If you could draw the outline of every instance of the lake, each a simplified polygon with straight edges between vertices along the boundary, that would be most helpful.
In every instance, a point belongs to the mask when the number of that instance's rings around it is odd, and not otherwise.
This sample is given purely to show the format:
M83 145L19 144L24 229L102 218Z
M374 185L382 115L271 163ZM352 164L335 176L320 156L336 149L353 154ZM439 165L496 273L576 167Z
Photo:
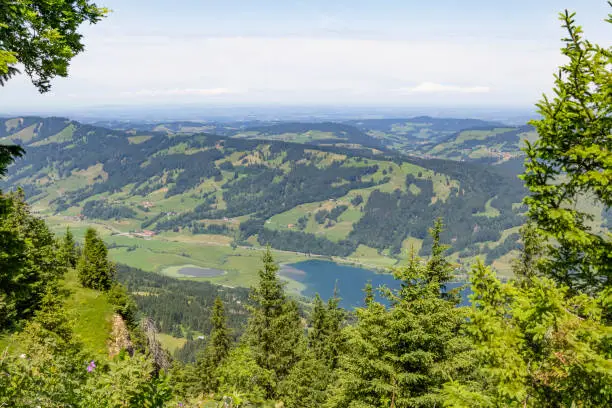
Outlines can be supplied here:
M362 306L364 296L363 289L369 280L375 288L382 285L395 289L399 288L399 281L395 280L391 274L383 274L357 267L339 264L330 261L310 260L283 266L280 272L282 276L295 280L303 284L305 288L302 292L302 296L312 297L317 293L326 300L333 296L334 285L337 283L339 295L342 299L340 305L346 309ZM464 305L466 301L469 289L465 289L462 294ZM463 284L453 282L447 285L450 288L455 288ZM377 296L377 300L382 300Z

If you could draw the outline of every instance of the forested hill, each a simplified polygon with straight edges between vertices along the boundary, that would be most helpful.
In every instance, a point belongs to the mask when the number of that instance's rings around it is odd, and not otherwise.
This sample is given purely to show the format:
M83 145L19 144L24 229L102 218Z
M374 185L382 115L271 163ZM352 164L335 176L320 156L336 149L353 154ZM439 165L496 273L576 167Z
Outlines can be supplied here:
M511 126L499 122L485 121L477 119L440 118L425 116L411 118L369 119L352 120L338 123L326 122L271 122L261 121L215 122L182 121L178 122L142 123L115 121L98 122L100 126L121 130L128 130L138 132L161 132L169 135L205 133L210 133L232 137L275 140L318 145L334 145L348 147L362 146L396 151L414 155L448 159L495 163L506 161L512 156L520 155L520 140L526 138L532 140L536 134L530 126Z
M487 260L492 261L516 247L516 229L522 222L519 203L525 193L519 181L489 167L444 160L430 160L367 148L351 149L334 146L313 146L270 140L248 140L207 134L170 136L162 133L110 130L57 118L43 119L22 118L5 120L3 141L24 144L28 153L13 166L2 186L6 189L22 186L30 200L42 214L58 214L108 222L122 220L115 227L128 231L151 230L159 234L168 233L226 235L237 243L266 245L279 249L326 255L349 256L371 252L393 257L412 246L427 254L430 246L427 231L432 219L442 217L447 225L444 238L451 242L459 257L468 257L478 253L491 254Z
M262 125L254 127L248 127L243 130L231 133L232 136L237 137L278 140L309 143L320 145L338 144L351 145L361 145L365 147L370 147L381 148L385 146L384 142L369 135L353 126L337 123L328 122L322 123L313 123L287 122L269 125Z

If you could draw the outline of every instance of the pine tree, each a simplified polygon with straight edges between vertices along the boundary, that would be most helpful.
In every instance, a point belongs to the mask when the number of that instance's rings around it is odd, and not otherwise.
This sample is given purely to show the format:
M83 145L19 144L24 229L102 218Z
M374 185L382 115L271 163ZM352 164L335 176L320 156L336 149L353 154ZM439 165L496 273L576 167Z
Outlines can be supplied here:
M273 374L272 381L266 388L266 398L271 399L279 396L279 385L286 377L293 366L299 361L304 345L303 329L297 305L294 301L287 299L282 285L277 274L278 268L268 247L263 257L264 266L259 272L259 284L251 290L250 299L252 304L250 317L247 330L247 341L252 350L253 357L258 365L264 370Z
M108 260L108 251L104 243L95 230L90 228L86 231L85 242L81 257L77 265L78 276L81 283L84 287L105 291L109 289L113 284L115 273L115 265Z
M68 226L66 232L61 243L60 254L66 266L72 268L76 267L77 261L78 261L76 245L73 234Z
M452 269L443 259L443 247L435 236L439 234L441 225L438 221L432 231L434 238L433 259L424 264L413 252L407 266L395 269L393 273L395 278L402 282L399 290L382 290L391 305L388 309L368 295L366 307L357 309L358 324L348 330L348 342L345 353L340 360L339 377L327 406L332 407L362 406L367 407L440 407L444 401L441 392L443 384L450 378L462 377L470 368L470 343L460 335L466 312L456 306L456 301L447 297L441 290L450 278Z

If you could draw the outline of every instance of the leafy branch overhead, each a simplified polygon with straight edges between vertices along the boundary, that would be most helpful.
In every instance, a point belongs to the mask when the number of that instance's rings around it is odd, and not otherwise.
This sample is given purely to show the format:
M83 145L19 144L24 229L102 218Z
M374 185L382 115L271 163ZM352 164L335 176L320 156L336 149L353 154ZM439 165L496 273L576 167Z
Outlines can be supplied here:
M58 0L54 1L40 0L29 1L25 0L8 0L0 3L0 86L4 86L7 81L20 72L20 65L41 93L48 92L51 87L50 81L57 76L64 77L68 75L68 67L72 58L84 50L82 35L77 30L85 22L96 24L110 11L88 0Z

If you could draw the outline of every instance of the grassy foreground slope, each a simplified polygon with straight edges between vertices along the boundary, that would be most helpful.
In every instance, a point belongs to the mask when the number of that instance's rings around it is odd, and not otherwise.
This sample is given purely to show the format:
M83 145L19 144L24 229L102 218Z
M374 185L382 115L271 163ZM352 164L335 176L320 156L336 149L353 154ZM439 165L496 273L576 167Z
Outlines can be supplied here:
M111 333L114 311L106 296L101 292L83 287L79 284L75 270L70 269L61 283L61 287L66 290L65 309L72 324L74 333L83 344L83 348L101 359L108 359L108 343ZM20 352L20 347L11 334L4 334L0 339L0 352L7 348L12 352Z

